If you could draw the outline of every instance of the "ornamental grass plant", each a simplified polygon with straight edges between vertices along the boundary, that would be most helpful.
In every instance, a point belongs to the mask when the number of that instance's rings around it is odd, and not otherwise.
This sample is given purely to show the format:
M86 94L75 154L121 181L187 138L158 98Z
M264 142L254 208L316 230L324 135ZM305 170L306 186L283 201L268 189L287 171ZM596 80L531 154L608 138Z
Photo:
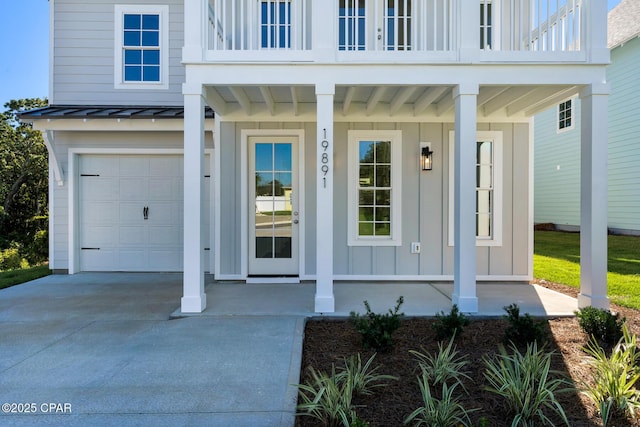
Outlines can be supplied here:
M471 380L466 371L468 362L465 357L460 355L454 344L454 338L453 335L445 347L442 342L438 343L438 351L433 355L422 348L422 352L414 350L409 351L417 361L422 374L430 384L437 385L447 384L452 385L458 383L462 385L464 379Z
M317 371L312 367L308 368L311 379L304 384L297 384L301 402L297 407L299 416L308 416L320 420L323 425L331 427L342 426L347 427L356 426L364 426L368 424L360 419L356 412L356 407L353 403L353 396L358 395L372 395L375 389L386 385L386 381L398 379L390 375L378 374L379 366L371 367L376 355L374 354L363 364L359 353L343 360L345 365L337 368L333 364L330 373Z
M563 408L555 396L559 393L571 391L570 382L558 373L551 370L551 358L553 354L538 348L537 343L528 344L525 352L521 353L515 345L511 345L511 354L502 345L498 355L493 358L484 357L485 370L484 376L488 383L486 390L502 398L506 406L507 411L513 415L511 426L535 426L542 425L557 426L555 420L549 417L548 413L554 414L568 426L570 425Z
M598 408L605 427L612 417L628 416L634 418L640 408L640 391L635 387L640 377L640 354L637 348L637 337L630 332L626 325L623 325L623 335L609 356L593 335L584 349L588 355L586 362L592 369L592 377L590 382L582 381L583 392Z

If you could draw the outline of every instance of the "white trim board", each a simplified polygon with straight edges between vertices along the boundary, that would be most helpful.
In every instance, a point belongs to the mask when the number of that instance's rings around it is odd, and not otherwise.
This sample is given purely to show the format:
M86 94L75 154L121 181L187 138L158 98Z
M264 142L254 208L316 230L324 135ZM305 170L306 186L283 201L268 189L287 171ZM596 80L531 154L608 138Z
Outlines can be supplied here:
M68 119L36 119L32 120L34 130L47 131L112 131L116 132L121 131L177 131L182 132L184 129L184 119L170 119L164 118L152 119L106 119L102 118L98 119ZM205 131L214 131L213 119L205 119Z
M438 281L453 282L455 276L451 275L334 275L333 278L336 281L362 281L381 282L386 281L390 282L407 281ZM531 281L532 277L525 275L477 275L475 281L494 281L498 282L511 281ZM315 275L307 275L305 276L300 276L300 280L315 280Z

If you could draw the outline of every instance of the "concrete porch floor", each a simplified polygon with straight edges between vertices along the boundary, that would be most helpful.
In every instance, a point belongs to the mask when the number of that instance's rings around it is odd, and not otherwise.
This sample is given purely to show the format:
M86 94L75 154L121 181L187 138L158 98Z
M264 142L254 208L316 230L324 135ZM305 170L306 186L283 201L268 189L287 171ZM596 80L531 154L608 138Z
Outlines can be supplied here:
M350 311L366 312L363 301L367 300L374 312L385 312L394 306L398 297L402 295L405 299L401 310L408 316L432 316L441 311L449 312L452 303L453 283L386 282L382 283L356 282L338 282L334 283L335 313L314 313L314 301L315 283L286 284L246 284L242 282L216 282L209 278L205 288L207 296L207 309L201 315L205 316L244 315L299 315L309 317L325 316L338 317L349 316ZM536 285L520 283L481 283L476 287L479 300L479 310L476 316L501 316L505 314L503 307L513 303L518 304L522 313L528 313L535 316L571 316L577 308L576 299ZM184 315L178 309L172 315L178 317Z

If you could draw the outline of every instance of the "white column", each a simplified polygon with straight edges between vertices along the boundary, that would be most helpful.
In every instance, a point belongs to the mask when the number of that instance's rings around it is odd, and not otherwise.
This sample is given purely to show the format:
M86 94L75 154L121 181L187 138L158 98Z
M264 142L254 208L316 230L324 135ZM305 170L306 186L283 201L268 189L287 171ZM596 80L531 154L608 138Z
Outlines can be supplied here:
M201 62L203 59L205 32L204 24L205 22L205 16L208 17L207 2L203 0L184 0L184 44L182 53L183 57L183 62Z
M477 120L477 97L479 90L478 84L461 84L456 87L453 94L455 101L454 193L454 282L453 303L458 305L461 312L474 313L478 311L478 300L476 294L476 232L475 225L476 203L476 152L477 138L476 134Z
M337 16L338 1L316 0L312 0L312 11L313 21L311 25L312 29L312 48L316 62L334 62L337 49L337 39L336 41L337 30L336 25L338 21Z
M480 25L480 11L479 2L475 2L472 8L465 0L457 2L458 7L457 12L458 20L457 37L459 45L458 47L461 62L468 63L476 61L479 55L480 49L479 29Z
M609 63L610 59L610 52L608 48L607 38L608 12L608 6L606 1L591 1L582 3L585 10L584 17L585 21L584 25L580 25L582 33L581 36L583 44L580 50L586 50L589 56L587 60L593 63Z
M184 97L184 257L183 296L181 300L181 312L186 313L193 313L202 312L206 306L206 296L204 290L204 257L203 253L204 239L202 234L204 217L203 213L204 173L204 100L201 90L186 90L185 84Z
M608 101L609 87L605 84L595 84L587 87L580 92L581 104L581 210L580 233L580 292L578 300L578 307L591 306L608 309L609 301L607 294L607 212L608 206L607 171L608 149Z
M317 107L316 188L317 195L316 218L316 279L315 312L335 312L335 302L333 290L333 193L334 183L333 179L334 173L333 150L334 143L333 134L333 103L335 91L335 84L318 84L316 88Z

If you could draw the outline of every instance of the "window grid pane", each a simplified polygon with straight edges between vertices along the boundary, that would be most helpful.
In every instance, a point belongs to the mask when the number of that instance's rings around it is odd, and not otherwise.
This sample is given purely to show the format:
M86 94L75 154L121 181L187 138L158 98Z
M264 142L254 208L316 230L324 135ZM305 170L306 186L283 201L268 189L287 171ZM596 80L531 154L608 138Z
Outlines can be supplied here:
M123 56L124 82L160 82L161 77L160 66L160 17L156 14L125 14L123 18L123 45Z
M387 0L384 10L386 14L384 18L386 23L386 50L409 50L413 47L411 46L412 20L412 2L408 2L393 0Z
M480 5L480 49L489 49L493 46L492 41L492 4L490 3L486 4L482 3Z
M572 123L572 104L571 100L568 100L559 104L558 111L558 129L560 130L571 127Z
M492 141L477 141L476 171L476 236L480 238L491 238L493 227L493 193L494 189L493 185L494 153Z
M260 26L261 44L261 48L291 48L291 30L292 26L291 17L291 2L262 1L261 6L261 22Z
M342 51L347 50L356 50L360 51L365 50L366 29L365 6L365 0L340 0L339 7L339 44L338 49Z
M358 198L359 202L358 211L358 234L362 237L391 237L391 145L390 141L359 141L359 167Z

